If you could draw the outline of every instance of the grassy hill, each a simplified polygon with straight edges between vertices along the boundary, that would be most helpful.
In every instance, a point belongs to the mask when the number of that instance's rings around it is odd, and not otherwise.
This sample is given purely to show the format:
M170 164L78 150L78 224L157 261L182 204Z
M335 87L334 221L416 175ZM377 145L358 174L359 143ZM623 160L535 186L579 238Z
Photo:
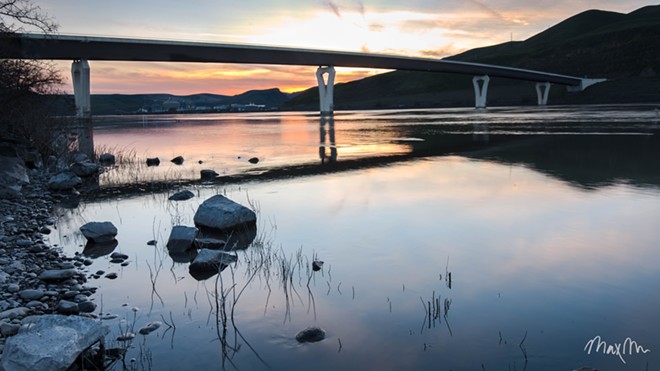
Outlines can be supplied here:
M596 10L589 10L572 17L524 41L510 42L488 47L474 49L449 58L455 60L484 63L539 70L571 75L609 78L608 82L594 86L581 93L567 93L563 87L553 87L550 97L550 104L660 102L660 6L647 6L627 14ZM335 88L335 109L381 108L390 107L423 107L474 106L474 95L470 76L420 72L397 71L339 85ZM536 95L533 83L497 78L492 78L489 90L488 105L503 105L536 104ZM312 87L286 103L282 109L318 109L318 91Z
M162 109L165 102L176 102L182 107L200 107L229 106L233 104L240 104L244 105L252 103L258 105L263 105L268 109L275 109L281 106L291 98L292 94L284 93L277 88L265 90L253 90L234 96L230 96L211 94L197 94L185 96L180 96L169 94L136 94L132 95L114 94L95 94L91 96L92 114L96 115L113 114L122 114L135 113L142 109L150 111L154 111L158 109Z

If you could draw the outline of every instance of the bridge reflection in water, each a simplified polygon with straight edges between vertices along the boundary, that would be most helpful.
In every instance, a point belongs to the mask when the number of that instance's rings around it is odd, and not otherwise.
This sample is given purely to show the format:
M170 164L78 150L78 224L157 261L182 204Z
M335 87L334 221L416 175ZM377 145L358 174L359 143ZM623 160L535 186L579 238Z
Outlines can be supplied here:
M320 130L320 137L319 154L322 164L331 163L335 163L337 160L337 149L336 145L335 136L334 117L322 115L320 119L319 132ZM327 144L326 136L330 142ZM329 147L329 155L328 152L327 147Z

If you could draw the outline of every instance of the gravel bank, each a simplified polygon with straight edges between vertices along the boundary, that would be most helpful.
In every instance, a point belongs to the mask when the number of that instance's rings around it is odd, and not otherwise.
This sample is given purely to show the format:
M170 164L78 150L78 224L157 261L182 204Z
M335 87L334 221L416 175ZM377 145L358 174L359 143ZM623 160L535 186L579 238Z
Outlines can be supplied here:
M97 288L86 285L85 268L91 261L81 256L67 257L56 247L51 246L46 239L53 229L56 219L53 213L53 206L72 196L68 194L51 193L46 185L50 174L44 171L29 170L30 184L23 187L19 198L8 200L4 199L0 200L0 285L2 289L0 300L0 355L4 348L5 340L16 333L26 317L53 313L92 316L95 309L94 294Z

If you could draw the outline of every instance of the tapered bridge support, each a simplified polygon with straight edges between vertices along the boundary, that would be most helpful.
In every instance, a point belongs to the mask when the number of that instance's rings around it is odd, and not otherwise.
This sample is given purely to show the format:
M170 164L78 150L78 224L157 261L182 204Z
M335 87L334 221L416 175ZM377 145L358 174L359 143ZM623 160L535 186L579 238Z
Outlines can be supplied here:
M549 92L551 87L551 85L548 81L543 83L536 83L537 101L539 106L546 106L548 101Z
M90 79L90 68L87 60L77 60L72 63L71 69L76 110L76 115L78 138L78 142L79 150L87 155L90 159L94 160L93 131L91 116Z
M335 70L333 66L329 66L325 67L319 67L316 72L317 79L318 83L320 102L320 111L321 115L332 115L334 110L333 96L334 88ZM323 76L327 74L327 81Z
M486 108L487 95L488 87L490 79L488 75L484 75L482 76L474 76L472 81L473 83L475 94L475 108Z

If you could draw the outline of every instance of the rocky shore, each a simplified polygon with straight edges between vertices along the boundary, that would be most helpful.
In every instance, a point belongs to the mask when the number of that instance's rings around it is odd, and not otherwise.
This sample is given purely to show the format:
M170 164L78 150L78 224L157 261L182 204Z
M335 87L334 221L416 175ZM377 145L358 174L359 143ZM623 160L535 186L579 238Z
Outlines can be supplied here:
M52 174L42 168L26 171L30 182L22 186L21 190L10 199L0 199L0 285L2 289L0 300L0 356L3 352L7 338L16 334L27 321L35 322L34 316L57 313L61 314L91 316L96 307L94 300L95 287L87 285L84 267L92 262L81 256L66 257L57 246L52 246L48 241L48 236L54 228L56 217L53 213L55 205L71 197L71 193L50 192L48 182Z

